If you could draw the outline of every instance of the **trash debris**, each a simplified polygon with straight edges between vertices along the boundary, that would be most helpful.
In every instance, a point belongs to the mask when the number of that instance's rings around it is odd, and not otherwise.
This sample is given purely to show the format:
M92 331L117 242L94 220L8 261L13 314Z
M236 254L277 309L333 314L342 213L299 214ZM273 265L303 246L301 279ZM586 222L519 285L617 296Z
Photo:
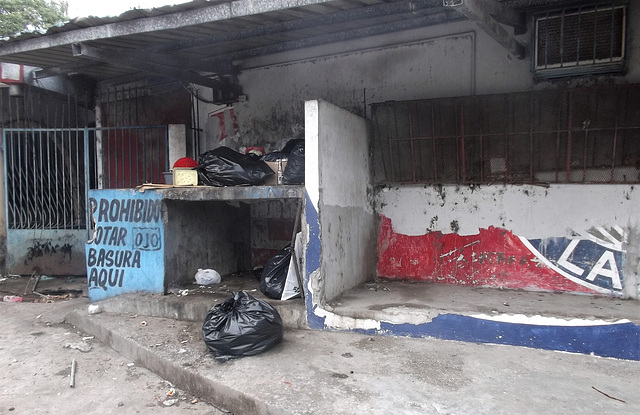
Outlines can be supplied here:
M183 354L187 352L187 350L185 349L180 349L178 352L178 354Z
M166 406L172 406L178 402L180 400L176 398L172 398L174 399L168 399L163 401L163 405Z
M287 271L287 275L282 294L280 300L286 300L302 296L301 295L300 284L303 284L299 274L302 267L302 263L297 262L303 257L303 250L302 233L298 232L294 239L294 244L295 248L292 252L292 257Z
M13 303L22 302L23 298L23 297L12 295L7 295L3 297L3 302L8 302Z
M92 340L96 337L92 336L86 336L88 337L83 337L82 340L84 342L91 340Z
M291 185L294 184L300 184L304 183L305 175L305 145L304 141L299 141L292 149L288 156L288 160L283 175L283 183Z
M69 342L64 344L63 348L64 348L76 349L82 352L88 352L90 351L92 347L91 345L86 343L87 342L69 343Z
M171 397L175 395L176 393L176 392L175 388L171 388L167 393L167 396Z
M70 387L73 388L75 387L75 383L76 365L76 361L74 358L72 361L70 377Z
M281 299L284 290L284 286L287 278L287 273L292 254L291 253L291 249L288 247L281 250L266 263L260 279L260 291L268 297L274 299Z
M140 325L143 327L147 326L147 322L145 321L141 321Z
M608 393L602 392L602 391L598 389L593 386L591 387L596 391L609 398L613 400L619 401L620 402L625 403L627 402L623 400L612 396L607 394Z
M211 269L198 269L197 273L195 274L195 278L196 284L201 285L205 285L218 284L221 282L221 278L220 274L216 271Z
M101 313L102 311L100 305L96 304L92 304L88 306L88 313L92 315L95 314Z
M193 398L195 399L192 399L190 403L193 404L195 404L199 402L198 398Z
M206 152L200 155L198 160L199 164L198 170L199 184L214 186L259 185L263 183L266 178L274 174L273 170L263 161L255 158L249 155L245 155L223 146Z
M127 367L131 368L135 366L135 363L129 363L128 362Z
M282 340L283 336L283 325L281 317L275 308L264 301L255 298L244 291L236 291L231 298L220 304L215 305L208 313L203 324L202 331L205 344L218 360L225 361L232 358L255 355L264 352Z

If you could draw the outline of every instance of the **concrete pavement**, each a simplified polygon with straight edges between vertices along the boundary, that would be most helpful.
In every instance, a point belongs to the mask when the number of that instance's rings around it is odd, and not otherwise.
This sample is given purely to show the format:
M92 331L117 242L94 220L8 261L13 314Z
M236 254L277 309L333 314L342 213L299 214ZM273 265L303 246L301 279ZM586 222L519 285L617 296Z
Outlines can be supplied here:
M414 339L340 332L288 329L281 344L263 354L219 363L209 353L201 337L201 322L140 315L126 312L89 315L85 306L74 310L66 316L66 321L93 335L136 363L147 368L191 393L235 414L498 414L636 414L640 409L640 362L509 346L467 343L426 338ZM150 296L146 299L161 302L170 297Z
M213 358L202 340L201 329L204 316L210 307L230 297L231 290L245 287L258 298L263 296L245 279L226 278L224 284L210 287L184 287L169 295L130 294L98 302L104 312L89 315L87 298L77 298L58 305L50 318L75 325L80 332L92 335L120 353L123 358L148 369L187 392L235 414L491 414L636 414L640 407L640 361L635 361L493 344L480 344L430 338L410 338L342 332L304 330L304 307L301 299L275 303L287 327L282 343L262 354L220 363ZM391 318L402 312L434 314L452 312L462 315L520 313L570 318L627 319L637 323L638 303L611 299L511 291L464 289L453 287L414 285L405 290L399 285L385 284L366 285L331 303L335 311L358 318ZM42 290L52 292L86 289L86 280L76 279L72 281L42 281ZM1 285L5 294L24 294L26 279L9 280ZM428 303L416 303L411 294L417 289L428 290ZM33 304L10 304L13 310L30 310ZM11 343L11 336L5 335L2 348Z

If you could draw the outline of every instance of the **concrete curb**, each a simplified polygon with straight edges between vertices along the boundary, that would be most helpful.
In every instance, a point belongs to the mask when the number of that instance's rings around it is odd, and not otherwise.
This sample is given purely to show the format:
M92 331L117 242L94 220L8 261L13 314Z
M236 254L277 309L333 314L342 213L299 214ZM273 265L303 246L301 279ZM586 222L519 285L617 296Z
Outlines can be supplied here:
M194 296L180 297L168 295L161 296L152 294L135 293L122 295L93 303L99 305L103 311L112 313L144 315L186 321L203 322L206 315L213 306L227 299L229 295L221 296L199 297ZM271 305L276 309L282 318L284 327L288 329L307 329L306 314L303 303L299 300L278 301L268 300Z
M191 394L201 397L208 402L223 409L239 414L276 415L288 415L289 412L270 406L247 394L228 387L224 383L212 380L196 372L183 367L160 356L150 349L105 327L91 317L83 307L67 314L64 321L91 335L139 365L148 369L164 379L177 385Z

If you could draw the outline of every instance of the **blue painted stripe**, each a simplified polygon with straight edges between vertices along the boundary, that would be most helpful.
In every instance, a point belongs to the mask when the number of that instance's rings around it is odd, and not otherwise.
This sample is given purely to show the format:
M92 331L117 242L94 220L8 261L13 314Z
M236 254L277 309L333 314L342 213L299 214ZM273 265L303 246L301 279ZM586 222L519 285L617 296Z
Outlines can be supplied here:
M308 243L306 249L305 263L306 263L304 290L305 290L305 297L307 317L307 324L312 329L323 329L325 325L325 318L317 316L314 312L315 307L313 303L312 293L308 288L309 283L312 274L320 268L321 254L320 228L318 214L310 198L308 193L305 189L305 196L306 200L305 213L306 221L309 230Z
M428 337L469 342L511 345L586 354L632 360L640 360L640 327L631 323L591 326L545 326L500 322L453 314L444 314L435 318L429 323L418 325L381 323L381 332L385 334L415 337Z

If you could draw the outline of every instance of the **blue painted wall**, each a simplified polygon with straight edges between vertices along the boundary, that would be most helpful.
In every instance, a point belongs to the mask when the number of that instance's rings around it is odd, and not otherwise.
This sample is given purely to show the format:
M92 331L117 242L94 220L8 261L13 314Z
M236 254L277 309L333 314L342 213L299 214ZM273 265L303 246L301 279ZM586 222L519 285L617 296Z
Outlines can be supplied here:
M89 299L93 302L128 292L137 292L164 293L164 229L161 210L162 200L155 192L142 193L131 190L90 190L89 201L92 214L95 221L95 231L92 238L86 245L87 275Z

